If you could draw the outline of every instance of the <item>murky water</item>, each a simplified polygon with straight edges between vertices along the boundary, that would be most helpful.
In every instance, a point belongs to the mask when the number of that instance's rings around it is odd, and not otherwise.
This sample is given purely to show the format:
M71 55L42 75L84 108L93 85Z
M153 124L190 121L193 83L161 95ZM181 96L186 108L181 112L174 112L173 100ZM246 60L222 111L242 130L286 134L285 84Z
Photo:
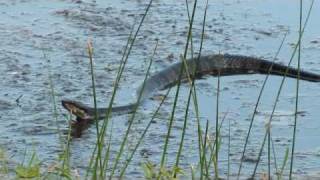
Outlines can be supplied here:
M60 100L64 98L75 99L92 105L92 95L89 62L85 48L88 38L93 41L94 48L98 99L100 106L105 106L109 100L122 53L132 26L140 20L148 1L84 1L0 0L0 61L0 120L0 146L7 151L14 162L22 162L25 149L36 151L40 159L48 166L57 160L61 149L54 116L49 77L51 76L58 105L58 124L61 129L66 129L68 123L63 115L67 113L60 105ZM279 1L227 0L223 2L210 2L208 12L203 54L208 54L222 52L273 58L286 31L290 32L279 55L279 62L287 63L298 38L299 12L299 3L287 0ZM187 13L185 1L166 1L154 2L139 34L128 63L116 102L122 105L134 100L135 90L140 84L157 39L160 41L152 71L156 72L177 61L184 50L188 25ZM222 130L221 174L226 173L227 167L228 122L231 122L231 172L236 172L239 165L239 160L252 113L264 76L260 75L221 77L220 117L227 113ZM303 111L298 118L297 139L294 172L303 175L315 172L320 168L319 115L320 85L315 83L301 82L299 111ZM151 127L127 171L128 176L142 177L141 163L148 161L159 163L172 105L173 92L160 112L160 116ZM288 79L285 84L273 123L272 132L278 164L282 163L286 147L290 147L294 120L293 114L295 102L295 80ZM248 148L248 159L256 159L265 130L265 122L270 114L281 79L280 77L271 77L262 99L254 125ZM302 68L320 73L320 33L319 28L320 4L316 1L303 40ZM210 77L197 82L202 127L209 119L210 127L210 134L214 135L215 129L216 89L217 79ZM74 140L71 145L72 153L72 167L82 171L87 165L96 140L95 131L92 127L81 139ZM185 170L198 161L196 120L194 112L190 114L181 165ZM173 164L180 139L188 88L184 84L179 102L168 153L168 166ZM152 100L146 102L136 118L126 152L132 148L149 120L158 101ZM113 117L112 155L115 155L127 126L129 115ZM199 48L205 2L199 1L193 30L195 50ZM254 163L245 162L242 174L248 175L252 172ZM264 153L258 172L266 172L266 153ZM306 12L310 4L309 0L304 6ZM194 4L190 1L189 8Z

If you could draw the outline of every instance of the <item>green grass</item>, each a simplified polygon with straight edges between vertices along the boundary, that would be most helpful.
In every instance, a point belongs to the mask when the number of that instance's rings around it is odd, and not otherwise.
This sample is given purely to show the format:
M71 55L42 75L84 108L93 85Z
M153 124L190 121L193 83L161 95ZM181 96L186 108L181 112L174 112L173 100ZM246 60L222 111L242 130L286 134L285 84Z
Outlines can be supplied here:
M217 87L216 97L212 101L216 100L216 105L214 121L207 120L204 127L201 126L200 119L200 110L198 104L196 88L195 86L194 69L188 69L185 63L190 50L192 58L194 56L193 33L192 33L197 7L198 0L194 0L191 12L186 1L188 17L188 32L186 38L184 51L180 58L182 62L178 83L176 87L168 89L158 106L150 118L132 149L126 153L125 147L128 145L128 140L138 111L142 93L138 95L137 100L138 104L130 115L126 130L122 137L119 148L116 154L111 154L111 149L114 148L112 142L114 135L110 123L112 115L111 109L125 68L136 39L152 6L152 0L150 0L137 26L133 26L124 49L118 70L109 104L106 106L110 109L106 112L106 118L101 122L96 121L95 125L97 136L95 147L88 165L88 169L84 177L86 179L101 179L126 178L126 172L148 132L170 92L175 91L173 98L172 108L168 120L167 131L163 140L163 147L160 160L158 162L142 161L140 168L146 179L177 179L187 177L194 179L217 179L223 176L219 169L227 169L226 177L231 179L231 174L237 173L237 179L242 178L243 158L246 153L247 147L256 113L269 75L267 75L262 85L255 105L253 111L243 147L239 164L239 168L237 172L232 172L230 154L232 148L235 148L231 139L231 124L229 119L228 126L222 126L226 116L220 118L221 112L221 89L220 85L223 79L218 74L216 87ZM70 162L71 149L70 144L72 140L69 133L66 137L61 133L61 129L58 123L59 114L56 101L56 95L54 85L51 78L51 71L49 70L50 93L52 101L53 116L56 121L58 136L61 146L62 153L58 155L57 162L53 169L49 171L41 172L41 164L36 156L36 152L32 153L30 159L17 165L15 168L16 177L21 178L35 178L46 179L52 176L62 179L78 179L78 177L72 173L72 166ZM268 120L264 136L260 138L262 142L258 153L258 159L253 170L251 177L256 177L259 165L263 152L267 151L267 176L270 178L274 176L278 179L283 179L290 160L290 169L288 177L292 178L294 163L294 153L296 141L296 130L298 126L297 122L298 118L297 113L299 109L299 78L297 79L296 92L295 115L291 149L287 148L284 153L283 160L279 167L277 163L277 155L272 138L272 131L271 127L273 118L286 76L284 76L281 82L272 107L272 112ZM174 164L169 164L167 156L170 146L174 146L170 141L176 117L177 105L180 97L181 79L183 73L188 74L188 85L189 90L184 109L184 114L183 123L177 148L176 156L171 156L170 160ZM188 122L193 119L189 118L190 106L193 102L196 123L197 127L197 144L198 158L196 164L190 164L190 168L181 166L182 155L185 151L184 146L186 140L185 138L188 128ZM292 63L296 53L298 54L298 69L300 69L301 45L302 39L313 5L314 1L311 2L310 8L304 22L302 16L302 0L300 0L300 5L299 38L293 50L288 66ZM89 40L87 47L87 52L89 56L93 99L93 106L97 109L97 100L95 80L94 53L94 47ZM0 176L9 174L8 159L5 152L0 148ZM156 41L146 70L142 87L142 92L146 81L149 75L158 46L158 41ZM201 56L204 38L208 4L206 0L206 7L203 13L201 38L198 57ZM227 145L227 167L224 167L221 163L221 150L224 145ZM223 140L221 133L221 128L227 128L228 132L227 144ZM276 59L285 41L286 33L275 55L274 60ZM209 128L213 125L215 127L214 132ZM70 117L66 117L67 121L71 119L71 114ZM45 59L49 59L45 54ZM97 110L95 114L97 118Z
M8 164L8 158L6 153L5 150L3 150L0 146L0 177L5 176L9 173Z

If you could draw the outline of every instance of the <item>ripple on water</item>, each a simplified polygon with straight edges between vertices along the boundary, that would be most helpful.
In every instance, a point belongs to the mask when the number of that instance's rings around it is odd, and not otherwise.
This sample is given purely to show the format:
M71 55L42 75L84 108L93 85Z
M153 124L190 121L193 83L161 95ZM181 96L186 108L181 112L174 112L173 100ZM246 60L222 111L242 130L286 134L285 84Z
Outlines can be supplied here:
M21 162L25 147L31 149L37 143L37 151L41 160L54 161L59 153L60 142L56 133L56 124L53 112L49 75L53 83L59 115L58 124L66 131L68 123L65 119L66 112L61 107L59 102L62 97L92 103L92 92L88 57L85 44L90 36L94 45L98 101L104 106L109 100L115 76L127 38L133 24L140 18L147 2L139 1L108 1L98 0L93 2L77 0L57 1L40 1L14 0L0 2L1 19L0 26L1 51L0 58L0 120L0 140L17 161ZM294 16L293 3L271 0L258 2L249 0L239 1L228 0L224 2L213 2L209 7L203 50L203 55L215 52L224 52L265 57L272 59L284 33L289 29L288 42L296 43L296 26ZM142 80L148 62L157 38L159 45L152 72L158 71L171 64L179 61L180 55L184 48L188 29L188 21L184 1L165 1L156 1L145 20L129 58L116 104L124 104L133 99L134 90ZM220 112L228 111L225 122L231 122L231 152L234 170L238 165L241 152L250 121L254 105L263 80L262 76L254 76L221 77ZM311 153L302 153L314 148L317 142L306 141L308 134L315 134L319 128L318 117L318 104L316 98L320 91L318 85L304 83L301 87L303 92L308 92L308 96L301 96L301 106L308 111L299 115L299 135L307 145L297 146L301 149L297 156L296 166L297 172L304 172L310 168L319 168L319 156ZM136 177L141 177L141 162L147 159L156 163L160 159L174 99L173 92L152 124L137 154L128 173ZM275 118L273 137L280 156L291 143L292 110L288 110L294 103L293 81L289 81L285 94ZM275 84L281 80L271 77L271 85L265 89L266 96L257 115L246 160L250 166L256 159L258 149L265 131L265 121L272 106L269 101L273 101ZM200 121L204 128L207 119L210 125L209 137L214 138L215 133L215 117L216 78L210 78L197 83L199 101L201 105ZM81 139L75 139L71 144L72 154L71 163L82 172L86 169L95 144L95 128L90 128ZM309 36L306 32L303 58L304 68L317 72L318 61L319 35L313 31L318 30L318 24L310 19ZM185 111L186 98L188 94L188 85L183 85L173 126L173 131L169 139L173 146L169 149L168 160L171 165L175 159L176 153L175 146L180 140ZM197 126L196 115L192 111L187 128L182 165L186 168L198 161L197 152ZM130 135L130 146L134 145L153 114L151 110L163 97L157 96L152 102L144 105L133 124L133 131ZM113 117L113 138L110 143L114 146L111 150L112 160L117 152L131 116ZM203 5L199 5L193 30L194 49L198 50L201 37ZM279 57L282 61L290 58L292 47L287 42ZM222 143L227 142L229 135L227 129L221 129ZM226 158L227 147L221 146L222 158ZM21 95L18 106L15 101ZM264 153L262 165L266 165ZM313 13L317 15L320 11L316 9ZM281 8L284 2L287 8Z

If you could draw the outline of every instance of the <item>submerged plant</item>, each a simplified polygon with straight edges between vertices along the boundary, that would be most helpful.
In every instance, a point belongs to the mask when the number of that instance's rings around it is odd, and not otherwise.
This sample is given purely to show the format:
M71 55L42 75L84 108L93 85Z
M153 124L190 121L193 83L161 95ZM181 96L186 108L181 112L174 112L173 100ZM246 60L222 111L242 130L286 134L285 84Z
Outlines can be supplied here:
M22 178L31 178L40 177L40 163L38 159L37 160L36 152L33 152L33 153L28 163L26 164L23 163L23 162L16 167L15 170L17 177Z
M177 177L185 175L185 173L181 168L177 167L174 166L172 169L168 169L164 167L160 168L157 168L156 165L151 162L146 162L142 164L142 168L144 173L144 177L149 180L157 178L164 180L173 180L178 179Z

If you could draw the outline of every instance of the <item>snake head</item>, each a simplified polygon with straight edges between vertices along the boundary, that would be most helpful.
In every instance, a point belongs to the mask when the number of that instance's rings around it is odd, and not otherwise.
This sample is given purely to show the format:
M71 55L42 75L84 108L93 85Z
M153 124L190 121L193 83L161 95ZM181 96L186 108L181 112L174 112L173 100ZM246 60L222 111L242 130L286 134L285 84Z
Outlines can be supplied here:
M72 114L76 116L77 118L84 119L93 119L93 118L90 112L91 112L89 107L85 105L80 102L79 102L72 100L68 100L64 99L63 101L62 99L62 106L66 109Z
M83 131L89 127L89 126L93 121L92 113L90 108L87 106L79 102L71 100L62 100L62 106L66 109L72 114L76 116L76 120L72 120L70 123L71 127L71 136L75 138L77 138L81 137Z

